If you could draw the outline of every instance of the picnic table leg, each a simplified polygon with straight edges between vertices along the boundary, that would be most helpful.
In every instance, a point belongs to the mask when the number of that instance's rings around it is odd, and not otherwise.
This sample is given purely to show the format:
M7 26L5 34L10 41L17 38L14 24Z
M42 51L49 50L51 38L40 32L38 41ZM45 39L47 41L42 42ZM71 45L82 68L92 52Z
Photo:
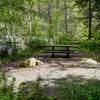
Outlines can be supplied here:
M67 53L67 58L70 58L70 56L69 52L68 52ZM70 51L69 50L69 47L67 47L67 51Z
M52 52L52 56L54 59L54 52ZM52 46L52 51L54 51L54 46Z
M68 52L67 54L67 58L70 58L70 54Z

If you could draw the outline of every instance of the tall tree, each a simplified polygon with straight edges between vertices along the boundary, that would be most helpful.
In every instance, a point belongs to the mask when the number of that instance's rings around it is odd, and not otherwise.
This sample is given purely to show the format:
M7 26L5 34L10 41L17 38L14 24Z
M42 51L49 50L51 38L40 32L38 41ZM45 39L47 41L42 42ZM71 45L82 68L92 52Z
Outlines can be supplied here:
M89 11L88 16L89 22L88 20L89 26L88 39L91 39L92 37L92 12L91 3L92 5L91 0L89 0L88 5L89 3Z
M68 11L67 13L68 10L68 6L67 8L68 2L67 0L64 0L64 4L65 12L65 24L66 36L68 33Z
M48 30L48 37L49 35L48 39L49 37L49 43L53 40L51 38L52 36L52 0L48 0L48 27L49 25ZM53 39L54 42L54 37Z

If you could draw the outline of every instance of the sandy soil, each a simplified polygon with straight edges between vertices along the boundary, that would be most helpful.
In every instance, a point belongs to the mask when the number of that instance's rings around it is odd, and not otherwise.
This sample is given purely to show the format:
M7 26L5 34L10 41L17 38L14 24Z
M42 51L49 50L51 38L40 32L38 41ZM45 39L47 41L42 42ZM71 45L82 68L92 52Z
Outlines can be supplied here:
M62 59L58 58L60 59L55 59L39 58L42 62L43 60L43 64L40 65L34 68L18 68L16 67L14 68L10 66L8 71L8 68L7 71L7 77L9 81L11 81L13 77L17 79L16 80L15 85L18 86L21 82L30 81L36 81L40 76L41 80L42 78L41 85L45 85L54 86L55 84L55 80L64 79L65 79L65 78L70 80L71 79L70 77L76 78L74 77L80 77L80 79L95 79L100 80L100 65L99 61L97 65L94 65L90 66L92 65L82 64L80 63L81 59L82 58L69 58L71 59L64 58ZM12 65L14 65L13 63Z

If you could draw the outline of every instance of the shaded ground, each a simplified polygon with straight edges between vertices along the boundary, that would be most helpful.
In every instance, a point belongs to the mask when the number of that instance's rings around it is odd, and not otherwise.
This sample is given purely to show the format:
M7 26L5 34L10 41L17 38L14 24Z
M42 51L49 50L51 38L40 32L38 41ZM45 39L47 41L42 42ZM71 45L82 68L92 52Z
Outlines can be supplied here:
M61 87L59 86L65 83L65 86L62 86L62 88L65 88L67 82L70 86L73 83L85 84L89 84L93 81L98 82L100 83L100 63L96 64L98 65L92 65L82 64L80 63L81 59L81 58L85 57L81 55L80 56L69 58L58 58L42 57L38 57L36 58L40 60L44 63L43 64L38 66L34 68L19 68L18 66L18 62L12 62L4 64L1 65L1 66L6 72L7 77L9 81L7 82L10 82L14 76L14 78L16 78L15 86L18 87L18 85L22 82L30 82L35 81L39 78L40 78L40 82L41 86L44 86L45 88L44 90L46 94L47 95L51 96L58 95L59 98L59 94L57 94L58 88L55 87Z
M9 63L3 64L1 65L2 69L6 71L6 74L9 81L7 82L10 82L14 76L15 79L16 77L16 83L15 81L16 88L22 82L29 82L36 81L39 77L41 86L44 86L45 88L44 90L46 94L47 95L51 96L58 95L59 98L59 94L57 94L58 88L55 87L59 87L61 86L59 85L65 84L65 86L62 86L62 88L66 88L65 87L68 82L70 86L72 83L85 84L91 84L92 80L94 82L99 82L100 84L100 65L99 61L97 65L93 65L83 64L80 63L82 58L84 58L84 55L80 54L81 55L74 56L70 58L51 58L46 56L42 57L35 57L35 58L40 60L44 63L34 68L19 68L18 65L19 61L15 62L14 61ZM59 92L61 89L59 88ZM65 98L64 100L66 100Z
M55 80L65 79L69 80L67 79L71 80L72 79L68 76L73 76L73 78L77 76L78 77L80 77L86 79L92 79L90 78L100 80L100 63L97 63L99 64L93 66L89 65L83 64L80 63L81 58L74 57L69 59L65 58L37 58L39 59L44 62L43 63L43 64L38 66L34 68L19 68L17 64L15 63L17 62L13 62L9 64L6 64L2 65L3 69L4 69L8 72L7 73L8 80L11 80L13 77L16 78L16 86L18 86L21 82L26 81L33 81L37 80L38 76L39 77L42 79L41 84L41 85L45 85L54 86L55 84Z

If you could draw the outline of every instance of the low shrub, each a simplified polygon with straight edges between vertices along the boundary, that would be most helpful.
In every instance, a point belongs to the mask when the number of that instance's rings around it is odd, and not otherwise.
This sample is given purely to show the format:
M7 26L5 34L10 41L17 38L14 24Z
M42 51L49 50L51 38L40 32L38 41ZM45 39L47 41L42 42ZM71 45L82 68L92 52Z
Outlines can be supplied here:
M64 84L60 86L59 85L58 92L58 96L60 99L61 100L99 100L100 98L100 82L94 81L96 82L90 82L86 84L71 83Z
M43 94L43 90L42 89L39 85L39 83L35 82L37 83L33 82L22 82L19 87L18 96L18 100L44 100Z
M27 47L34 51L39 50L42 48L40 47L47 44L47 42L46 41L42 39L42 40L36 38L36 39L30 41L25 45L29 46Z
M80 50L84 52L91 52L100 53L100 40L84 40L86 41L82 41L79 47Z
M89 56L99 61L100 61L100 40L84 40L86 41L82 41L79 45L79 46L78 50L82 52L87 54L87 56Z

